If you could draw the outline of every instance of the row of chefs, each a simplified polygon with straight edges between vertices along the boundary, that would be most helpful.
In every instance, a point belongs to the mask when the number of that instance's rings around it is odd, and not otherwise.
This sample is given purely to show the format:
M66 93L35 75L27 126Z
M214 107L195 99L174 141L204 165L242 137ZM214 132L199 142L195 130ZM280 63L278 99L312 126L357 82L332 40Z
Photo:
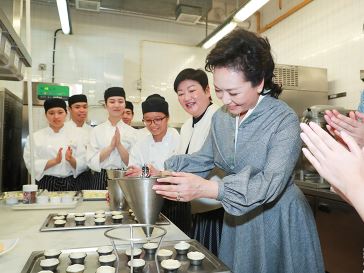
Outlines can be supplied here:
M133 107L128 103L126 107L124 88L118 87L111 87L104 91L105 108L108 112L108 119L104 122L93 128L86 124L87 114L87 97L83 95L75 95L70 97L68 101L68 109L72 118L66 122L67 108L64 100L55 98L46 100L44 104L45 113L49 126L33 133L34 175L39 188L51 191L60 191L90 189L105 189L107 185L107 179L106 170L124 168L129 165L129 175L140 175L142 165L148 164L152 172L156 173L164 169L164 161L173 155L179 153L192 153L198 150L204 142L209 131L212 116L218 108L211 101L207 75L204 71L190 68L181 71L175 80L174 87L181 105L191 116L184 124L181 129L181 135L173 128L168 127L169 109L167 101L161 96L157 94L150 95L142 104L143 120L146 128L138 130L125 123L122 118L127 112L133 113ZM191 204L187 202L178 202L166 200L162 212L183 231L204 243L209 250L217 255L218 243L221 232L223 210L218 202L200 202L192 224ZM30 152L29 136L24 151L24 159L27 167L30 172ZM209 234L214 229L214 234Z

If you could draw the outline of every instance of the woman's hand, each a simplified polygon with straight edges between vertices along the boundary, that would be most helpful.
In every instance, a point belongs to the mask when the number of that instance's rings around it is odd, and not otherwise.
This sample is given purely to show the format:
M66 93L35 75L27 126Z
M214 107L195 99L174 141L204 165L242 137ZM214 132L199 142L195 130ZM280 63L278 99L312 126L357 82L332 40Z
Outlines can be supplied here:
M364 117L364 114L357 111L355 113L352 111L350 112L348 117L340 113L336 110L325 110L325 119L328 124L327 127L328 131L334 136L337 136L341 138L341 132L345 131L348 134L354 138L357 143L361 148L364 147L364 125L363 121Z
M216 199L218 191L218 186L217 182L204 179L196 175L188 173L178 172L172 172L170 177L160 178L156 181L160 182L152 187L156 192L156 193L161 195L165 198L170 200L187 202L197 198L201 198L202 197Z
M134 177L136 177L141 176L142 173L142 169L141 168L137 166L131 165L131 167L130 165L125 173L125 176Z
M318 125L310 121L309 126L306 124L301 124L302 131L301 138L306 144L308 148L303 148L303 152L306 157L320 174L322 176L336 188L346 196L348 196L348 191L353 189L354 185L364 179L364 154L353 138L345 132L341 133L342 138L348 146L349 150L344 146L337 142Z
M305 124L301 124L302 131L301 138L306 144L308 148L303 148L303 152L307 158L319 173L322 176L333 186L340 196L349 201L356 209L364 222L364 201L363 197L364 191L364 151L358 145L353 138L344 131L341 134L343 140L349 149L337 142L319 126L311 121L309 125Z

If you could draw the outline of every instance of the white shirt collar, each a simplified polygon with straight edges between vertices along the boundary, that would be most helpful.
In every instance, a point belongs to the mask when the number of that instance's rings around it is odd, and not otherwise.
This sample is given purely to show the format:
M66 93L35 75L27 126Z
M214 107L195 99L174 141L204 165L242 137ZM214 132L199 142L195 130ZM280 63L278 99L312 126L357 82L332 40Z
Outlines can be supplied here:
M265 96L260 95L256 104L253 108L249 109L243 118L239 121L239 116L236 116L236 120L235 135L235 152L236 150L237 141L238 133L238 129L241 123L248 118L261 101L264 97Z
M249 109L245 115L241 120L239 123L239 116L236 117L237 122L239 125L251 115L254 110L265 96L260 95L258 98L258 100L256 104L253 108Z

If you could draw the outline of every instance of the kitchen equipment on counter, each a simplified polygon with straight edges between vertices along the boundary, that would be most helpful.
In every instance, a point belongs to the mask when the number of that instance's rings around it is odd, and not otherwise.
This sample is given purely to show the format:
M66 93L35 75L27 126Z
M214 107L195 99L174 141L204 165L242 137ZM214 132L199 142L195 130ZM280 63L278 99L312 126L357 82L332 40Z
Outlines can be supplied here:
M176 259L181 262L181 266L178 270L178 273L185 273L189 272L202 273L208 272L223 273L230 273L230 269L196 240L186 240L191 246L189 251L198 251L204 254L205 258L200 266L192 266L186 255L178 256L173 246L181 241L164 241L161 243L161 247L173 251L172 259ZM72 253L86 252L87 256L85 260L85 269L84 273L95 273L97 268L99 267L98 258L97 247L90 248L60 249L62 253L59 258L60 263L57 270L58 273L66 273L66 269L70 263L69 255ZM37 273L41 270L40 261L44 259L44 251L33 251L29 257L21 272L22 273ZM132 270L127 266L128 259L125 254L125 250L131 246L128 244L116 245L120 264L122 265L118 273L128 273ZM158 272L154 257L149 255L143 250L141 258L145 260L146 264L143 270L144 273L154 273ZM136 247L141 248L141 244L135 243Z
M110 210L127 210L129 209L129 205L128 205L124 195L117 181L118 180L114 180L108 179L107 182L107 187L109 200L109 204Z
M275 78L272 80L276 83L282 86L283 90L279 98L287 103L295 112L301 118L304 111L306 109L312 105L317 104L328 104L328 90L327 69L323 68L281 64L276 64L274 71Z
M323 105L314 105L309 107L303 112L303 116L301 122L306 123L310 123L308 122L312 121L318 124L324 129L326 130L326 124L327 124L324 118L325 112L327 110L336 110L342 114L346 115L351 111L339 106Z
M12 210L39 210L60 209L69 209L77 207L82 201L81 192L72 191L56 192L49 192L45 190L41 190L36 193L36 203L24 203L24 202L12 205ZM35 186L33 185L24 185L27 186Z
M309 187L316 188L330 188L330 186L318 173L312 165L307 159L301 151L295 170L295 180L296 184ZM318 124L322 128L327 131L326 127L327 123L324 117L326 110L336 110L342 114L347 115L351 111L339 106L323 105L314 105L307 108L303 113L302 117L301 122L305 123L314 122Z
M112 217L114 216L112 211L106 211L103 218L105 219L104 223L100 225L95 223L96 216L95 212L86 212L82 213L82 217L86 217L85 218L82 224L77 224L75 219L80 213L68 213L66 219L65 217L66 223L63 227L57 227L54 225L55 219L53 218L59 215L56 213L50 213L45 220L40 229L41 232L53 231L76 230L94 229L105 228L111 228L117 226L123 225L138 224L138 221L126 211L119 212L118 216L119 215L123 216L117 221ZM159 214L156 221L156 225L169 225L170 221L162 214Z
M107 170L107 186L109 201L109 206L111 210L122 210L126 211L130 208L126 200L122 190L117 181L117 179L123 178L126 171L126 169L115 169L113 170Z
M164 198L156 193L152 188L157 181L158 177L132 177L118 176L121 178L111 179L117 181L120 186L129 205L140 223L154 225L161 210L164 202ZM150 229L146 229L145 231L148 236L152 231ZM118 169L113 171L118 172Z

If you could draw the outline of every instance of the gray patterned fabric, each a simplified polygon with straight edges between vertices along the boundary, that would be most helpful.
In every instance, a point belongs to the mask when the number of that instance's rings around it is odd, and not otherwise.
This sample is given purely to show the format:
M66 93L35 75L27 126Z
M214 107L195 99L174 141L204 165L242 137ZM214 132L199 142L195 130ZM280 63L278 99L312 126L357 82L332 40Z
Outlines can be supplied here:
M200 151L190 155L176 155L165 162L166 169L193 173L205 177L215 165L228 173L219 185L218 198L222 203L225 213L219 257L236 273L285 273L311 273L324 272L321 250L315 223L311 210L301 191L293 184L291 176L301 148L299 121L294 111L283 102L267 95L257 106L251 115L239 125L236 154L234 150L235 118L223 108L219 109L214 115L209 136Z

